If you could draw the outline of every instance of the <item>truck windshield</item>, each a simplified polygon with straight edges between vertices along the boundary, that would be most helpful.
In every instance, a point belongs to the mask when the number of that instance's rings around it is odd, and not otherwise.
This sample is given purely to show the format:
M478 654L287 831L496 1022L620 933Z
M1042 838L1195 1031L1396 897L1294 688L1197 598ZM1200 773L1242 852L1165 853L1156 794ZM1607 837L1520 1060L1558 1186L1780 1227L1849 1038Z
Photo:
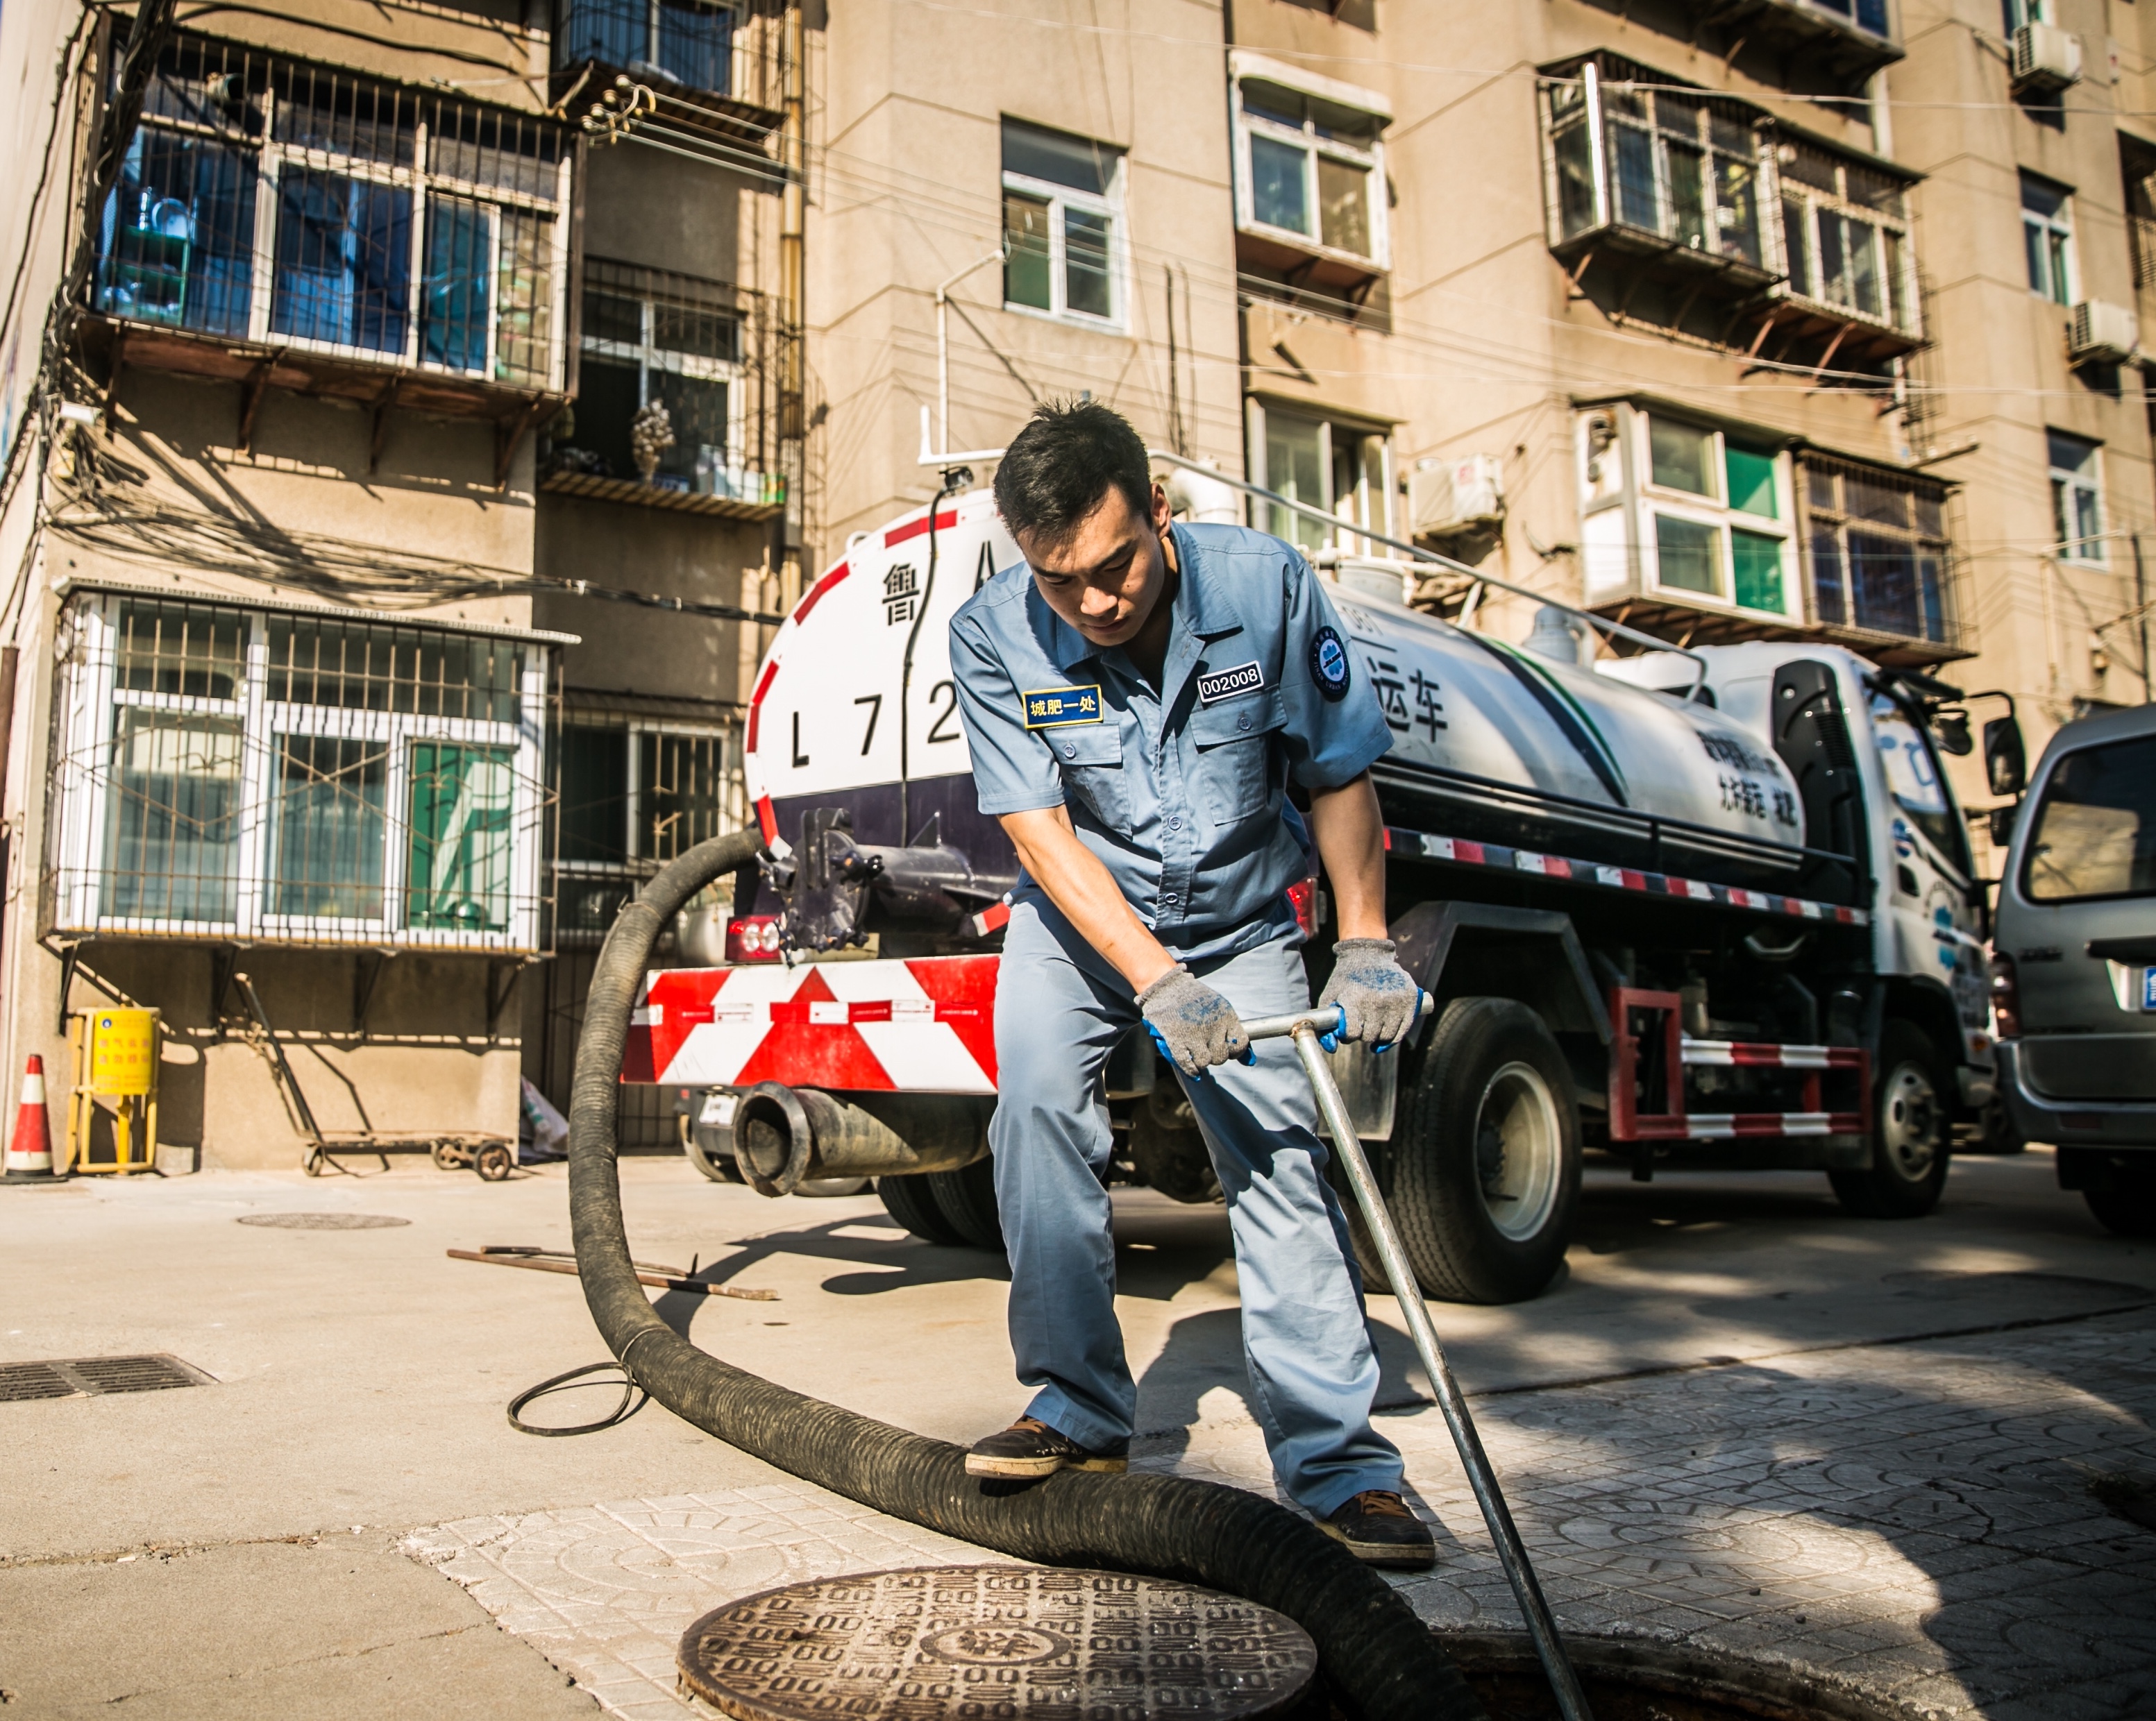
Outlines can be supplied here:
M1948 791L1938 761L1922 728L1899 704L1885 694L1875 694L1871 703L1871 722L1890 794L1908 821L1923 832L1941 858L1966 877L1972 872L1965 832Z
M2065 755L2051 773L2032 823L2024 869L2023 892L2032 900L2051 902L2156 894L2156 735L2082 749Z

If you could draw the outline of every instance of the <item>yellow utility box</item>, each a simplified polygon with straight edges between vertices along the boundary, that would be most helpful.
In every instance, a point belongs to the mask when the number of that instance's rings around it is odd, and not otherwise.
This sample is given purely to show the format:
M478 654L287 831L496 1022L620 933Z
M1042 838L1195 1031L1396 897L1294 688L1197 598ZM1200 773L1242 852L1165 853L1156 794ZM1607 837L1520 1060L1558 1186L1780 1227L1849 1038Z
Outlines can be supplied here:
M156 1160L160 1012L154 1009L116 1007L74 1014L70 1018L70 1042L74 1054L74 1081L68 1112L69 1160L72 1171L126 1173L153 1168ZM114 1099L114 1159L110 1162L90 1160L91 1131L99 1099Z

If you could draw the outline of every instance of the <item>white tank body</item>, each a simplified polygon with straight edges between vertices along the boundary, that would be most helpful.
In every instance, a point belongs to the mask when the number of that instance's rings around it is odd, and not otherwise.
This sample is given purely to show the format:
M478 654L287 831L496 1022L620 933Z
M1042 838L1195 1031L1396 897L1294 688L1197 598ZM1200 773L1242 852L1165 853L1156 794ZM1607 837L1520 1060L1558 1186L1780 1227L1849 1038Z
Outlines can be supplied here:
M1611 680L1337 584L1328 588L1348 635L1357 676L1378 694L1394 738L1379 773L1394 823L1411 822L1395 802L1429 796L1438 811L1474 809L1476 779L1515 792L1480 809L1489 840L1537 846L1512 820L1537 822L1552 848L1594 860L1598 832L1627 833L1630 849L1649 820L1702 828L1738 852L1804 843L1804 811L1787 771L1752 733L1712 709ZM968 754L950 679L947 624L981 580L1019 559L987 490L950 499L938 514L932 590L925 509L856 540L778 631L752 697L745 774L767 836L796 837L788 809L818 801L852 804L862 841L898 842L895 794L904 748L912 837L932 811L942 815L944 840L959 843L975 819ZM901 740L900 684L908 636L914 643Z

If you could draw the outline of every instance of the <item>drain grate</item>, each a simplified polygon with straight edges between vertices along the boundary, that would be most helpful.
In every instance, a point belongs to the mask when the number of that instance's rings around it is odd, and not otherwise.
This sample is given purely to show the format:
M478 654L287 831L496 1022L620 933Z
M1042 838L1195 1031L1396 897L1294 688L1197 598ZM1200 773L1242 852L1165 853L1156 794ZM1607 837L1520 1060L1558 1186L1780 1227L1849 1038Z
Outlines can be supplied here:
M267 1227L322 1231L353 1230L405 1227L412 1222L407 1219L385 1215L358 1213L275 1212L239 1216L239 1224Z
M167 1354L46 1360L0 1365L0 1402L156 1391L213 1383L215 1378Z

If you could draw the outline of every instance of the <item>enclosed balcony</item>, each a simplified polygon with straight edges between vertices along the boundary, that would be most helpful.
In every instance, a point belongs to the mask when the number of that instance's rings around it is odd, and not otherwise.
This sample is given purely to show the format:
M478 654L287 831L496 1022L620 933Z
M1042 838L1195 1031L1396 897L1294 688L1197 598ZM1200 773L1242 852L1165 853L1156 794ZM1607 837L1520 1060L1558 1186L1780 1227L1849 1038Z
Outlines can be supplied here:
M113 192L96 216L97 261L89 289L87 343L106 357L114 387L126 366L151 367L241 383L240 445L246 445L264 389L272 387L496 423L503 469L517 438L557 407L566 391L562 319L570 165L561 126L537 116L416 90L210 38L182 35L164 54Z
M623 76L653 91L674 123L737 143L757 144L782 122L785 96L787 67L782 0L556 0L552 94L557 105L575 111Z
M1896 38L1889 0L1686 0L1686 9L1697 24L1716 29L1722 37L1781 59L1787 76L1820 76L1853 90L1879 69L1903 59L1905 51Z

